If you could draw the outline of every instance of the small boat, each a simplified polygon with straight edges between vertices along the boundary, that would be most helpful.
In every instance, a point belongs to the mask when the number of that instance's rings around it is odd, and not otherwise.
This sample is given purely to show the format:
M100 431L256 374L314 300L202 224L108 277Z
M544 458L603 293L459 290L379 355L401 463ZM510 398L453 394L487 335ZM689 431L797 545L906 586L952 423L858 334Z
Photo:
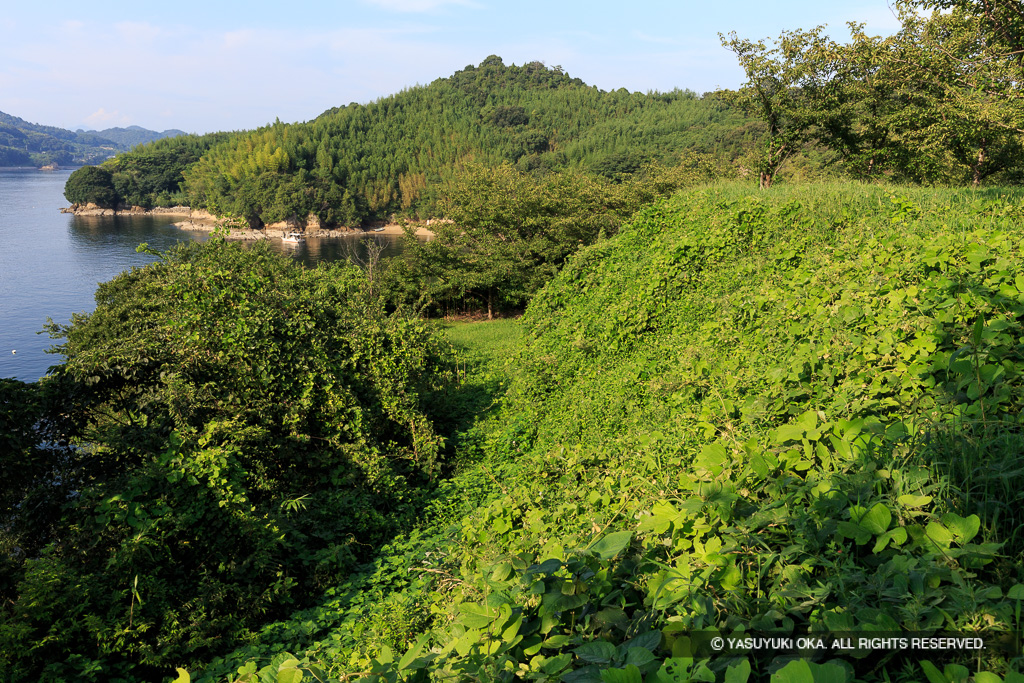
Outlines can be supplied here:
M301 233L297 232L291 232L281 238L284 243L297 244L305 241Z
M377 227L379 228L375 228L371 231L376 232L382 232L386 229L383 227Z

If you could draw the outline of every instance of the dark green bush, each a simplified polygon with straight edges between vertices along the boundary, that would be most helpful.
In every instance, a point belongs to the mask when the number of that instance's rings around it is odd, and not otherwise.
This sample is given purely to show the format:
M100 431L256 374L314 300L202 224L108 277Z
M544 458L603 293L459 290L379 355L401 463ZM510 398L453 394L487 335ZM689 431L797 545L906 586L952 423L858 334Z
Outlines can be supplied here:
M85 166L71 173L66 183L64 193L67 200L75 204L82 204L93 203L103 208L116 208L121 201L121 197L114 188L112 174L108 169L98 166Z
M442 465L442 438L434 428L429 395L447 382L446 348L421 322L385 314L365 289L363 274L351 266L306 270L262 248L247 250L217 241L175 249L158 262L123 274L98 289L96 310L57 330L66 360L43 384L59 400L47 409L59 419L63 437L78 445L53 494L64 508L45 547L28 558L0 616L0 644L10 680L88 679L90 670L154 681L172 665L205 660L266 620L285 615L346 576L391 534L409 525ZM27 527L32 509L12 513L12 528Z

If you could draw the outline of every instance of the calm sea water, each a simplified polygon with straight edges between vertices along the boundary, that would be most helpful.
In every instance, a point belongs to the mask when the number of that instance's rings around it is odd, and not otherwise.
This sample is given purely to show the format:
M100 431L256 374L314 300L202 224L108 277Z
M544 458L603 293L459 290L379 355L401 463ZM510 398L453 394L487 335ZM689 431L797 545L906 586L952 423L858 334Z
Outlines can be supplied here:
M55 342L40 332L48 317L59 323L67 323L73 313L93 311L95 287L124 270L151 262L154 257L134 251L142 241L161 251L183 240L207 240L208 233L182 230L173 226L174 218L142 217L78 217L58 212L69 203L63 197L63 187L71 171L46 171L0 169L0 377L13 377L26 381L38 380L50 366L60 362L61 356L45 353ZM296 246L285 246L278 240L270 241L273 247L309 267L319 262L349 258L354 248L360 253L359 239L351 238L310 239ZM373 236L389 245L384 255L394 255L401 249L397 237Z

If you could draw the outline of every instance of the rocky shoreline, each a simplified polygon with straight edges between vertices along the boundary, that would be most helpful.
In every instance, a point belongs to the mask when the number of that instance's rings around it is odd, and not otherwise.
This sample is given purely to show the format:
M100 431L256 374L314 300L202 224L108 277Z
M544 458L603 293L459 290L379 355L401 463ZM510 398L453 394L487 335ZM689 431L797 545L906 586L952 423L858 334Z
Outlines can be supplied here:
M266 225L263 229L246 229L230 228L228 239L249 240L279 239L292 232L297 232L306 237L326 238L356 236L370 234L396 235L405 232L401 224L387 223L364 228L322 228L316 216L311 215L304 220L293 217L288 220ZM135 216L159 216L180 217L184 219L173 224L177 227L186 230L209 231L224 227L222 218L201 209L194 210L187 206L163 207L148 209L136 206L115 209L103 208L90 203L85 205L77 204L61 209L61 213L68 213L78 216L95 216L100 217L124 215ZM434 234L426 226L433 222L428 220L425 225L416 225L415 234L422 237L430 237Z

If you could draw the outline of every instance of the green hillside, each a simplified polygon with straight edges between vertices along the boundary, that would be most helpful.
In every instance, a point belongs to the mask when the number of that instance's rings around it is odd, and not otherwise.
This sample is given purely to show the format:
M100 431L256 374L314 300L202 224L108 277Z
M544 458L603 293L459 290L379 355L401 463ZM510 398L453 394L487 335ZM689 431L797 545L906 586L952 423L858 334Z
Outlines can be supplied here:
M317 216L323 226L354 225L394 214L431 216L440 184L457 176L466 164L514 164L519 170L539 173L568 169L586 170L612 178L631 173L652 162L674 165L682 152L706 153L721 159L735 159L755 141L757 126L713 95L702 97L688 91L645 94L624 91L605 92L538 62L509 67L493 55L475 67L471 65L451 76L363 105L354 103L329 110L308 123L274 125L237 135L205 152L199 161L184 168L184 182L179 175L181 200L193 207L242 216L254 227L292 217ZM159 193L121 194L125 202L150 206L160 203ZM107 163L116 184L125 162L120 158ZM144 156L146 147L132 152ZM173 195L179 188L164 188Z
M663 94L603 92L539 62L510 67L494 56L449 77L364 105L353 104L328 111L307 124L277 124L237 138L211 151L185 173L185 191L192 205L244 215L254 225L314 213L326 225L350 225L396 212L429 213L434 193L440 182L451 178L470 160L489 165L512 162L521 170L587 168L611 174L634 171L647 161L672 162L684 151L736 155L745 143L742 118L716 100L681 91Z
M33 124L16 117L0 112L0 166L40 166L48 164L71 165L98 164L126 148L92 133L78 133L55 127Z
M159 133L134 126L127 129L115 128L102 131L74 131L31 123L17 117L0 112L0 167L23 166L41 166L51 164L66 166L78 166L101 163L118 153L127 151L136 145L164 137L183 134L175 130Z
M125 149L130 149L138 145L169 137L185 136L186 132L176 129L171 129L160 132L149 130L135 125L126 127L117 127L100 130L86 131L89 133L113 141Z
M505 369L509 384L503 405L458 437L462 471L442 489L418 530L389 545L365 574L335 588L318 607L266 629L259 642L208 668L205 681L239 673L247 680L287 680L288 670L304 669L322 680L382 680L742 681L963 680L981 670L1017 681L1024 579L1021 319L1024 314L1020 193L888 190L883 188L814 186L750 196L744 187L726 186L690 191L641 212L618 236L583 251L531 302ZM807 661L775 650L716 655L707 647L710 635L840 633L905 635L934 630L986 636L987 651L823 651ZM460 331L462 345L481 332L490 348L512 331L501 321ZM485 361L466 381L500 391L493 361Z

